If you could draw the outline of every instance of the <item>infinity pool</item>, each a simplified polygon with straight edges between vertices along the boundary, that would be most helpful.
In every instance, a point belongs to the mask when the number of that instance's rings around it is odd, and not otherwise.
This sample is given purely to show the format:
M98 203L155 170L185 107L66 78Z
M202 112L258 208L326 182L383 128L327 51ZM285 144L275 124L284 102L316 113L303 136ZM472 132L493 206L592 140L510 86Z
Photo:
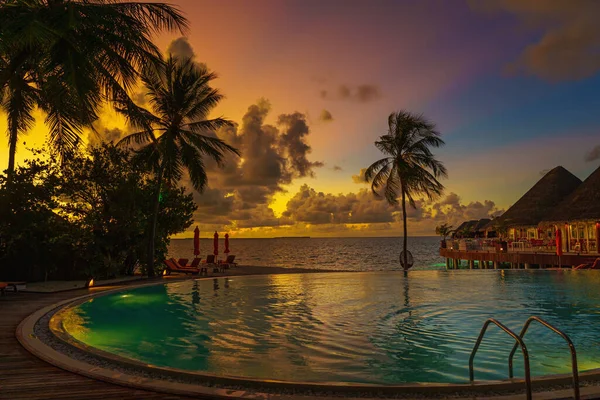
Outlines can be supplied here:
M192 280L145 287L97 297L65 312L62 323L69 334L90 346L153 365L230 376L298 381L397 384L409 382L432 382L463 383L468 381L468 358L482 325L487 318L495 317L517 333L529 315L538 315L569 334L576 347L581 371L600 367L600 273L594 271L412 271L406 279L402 273L390 272L293 274ZM533 323L525 340L530 352L533 376L570 372L569 349L561 338ZM507 357L513 342L495 327L491 327L475 359L476 380L507 379ZM515 355L516 376L523 376L521 351Z

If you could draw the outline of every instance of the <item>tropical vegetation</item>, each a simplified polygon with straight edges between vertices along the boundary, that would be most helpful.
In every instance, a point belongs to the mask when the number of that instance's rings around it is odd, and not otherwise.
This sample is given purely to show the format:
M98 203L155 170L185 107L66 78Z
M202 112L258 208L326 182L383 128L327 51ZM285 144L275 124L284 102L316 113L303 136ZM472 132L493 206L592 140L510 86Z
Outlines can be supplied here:
M447 237L452 234L453 230L453 226L450 225L446 223L440 225L435 227L435 233L441 237L445 247L445 242Z
M8 175L10 179L15 167L15 157L18 141L35 123L33 112L37 108L43 111L49 132L48 140L53 151L63 159L80 147L83 127L89 127L97 119L100 109L108 102L117 101L121 104L131 103L128 93L138 80L138 72L142 67L160 62L160 51L152 41L153 35L162 30L184 30L188 23L177 8L163 3L126 2L111 0L2 0L0 4L0 110L7 114L9 152Z
M108 143L71 157L67 163L43 157L45 150L36 151L35 157L16 168L10 183L6 174L0 175L0 278L7 280L83 279L87 276L106 278L133 273L134 264L147 257L147 228L152 218L153 205L151 199L155 191L154 174L144 163L137 162L132 153ZM163 188L160 216L157 221L155 258L164 259L170 236L189 228L196 207L191 194L187 194L183 187L172 186Z
M189 58L177 58L170 55L162 64L143 69L142 80L148 104L146 108L127 102L117 103L117 110L127 118L130 125L138 131L123 138L119 143L125 146L136 146L137 159L145 163L155 174L155 184L153 198L153 216L149 231L148 270L152 275L154 262L154 241L157 218L162 211L159 202L163 186L175 186L187 171L192 187L201 193L207 185L207 176L203 157L209 157L221 166L226 153L240 154L237 150L215 136L213 131L232 123L221 117L210 119L209 114L224 97L219 91L209 85L218 75L209 71L205 65L197 63Z
M416 208L416 196L423 196L430 200L434 199L442 194L444 187L438 179L447 176L447 171L444 165L432 153L431 148L439 148L445 144L434 124L421 115L417 115L407 111L402 110L390 114L388 118L388 131L375 142L375 146L386 156L372 164L365 170L365 180L371 183L371 189L375 196L385 198L390 205L399 205L398 197L402 208L403 228L403 249L400 260L405 272L410 268L409 261L409 253L407 247L407 218L406 201L411 207Z

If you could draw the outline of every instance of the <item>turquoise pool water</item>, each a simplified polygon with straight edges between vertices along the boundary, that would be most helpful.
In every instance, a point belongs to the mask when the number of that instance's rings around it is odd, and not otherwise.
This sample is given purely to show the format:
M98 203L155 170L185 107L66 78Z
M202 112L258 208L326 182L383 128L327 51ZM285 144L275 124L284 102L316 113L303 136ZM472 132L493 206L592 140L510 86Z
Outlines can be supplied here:
M411 271L407 279L399 272L332 273L256 276L192 280L140 288L98 297L66 312L63 324L69 333L82 342L106 351L154 365L231 376L301 381L399 384L409 382L435 382L460 383L468 381L468 358L483 322L493 316L517 332L529 315L537 315L556 325L570 335L578 351L580 371L600 367L600 274L595 271ZM525 341L530 351L533 376L568 372L570 368L569 350L563 340L534 323ZM507 379L507 356L513 342L492 326L475 359L476 380ZM515 357L517 377L522 375L522 358L519 351Z

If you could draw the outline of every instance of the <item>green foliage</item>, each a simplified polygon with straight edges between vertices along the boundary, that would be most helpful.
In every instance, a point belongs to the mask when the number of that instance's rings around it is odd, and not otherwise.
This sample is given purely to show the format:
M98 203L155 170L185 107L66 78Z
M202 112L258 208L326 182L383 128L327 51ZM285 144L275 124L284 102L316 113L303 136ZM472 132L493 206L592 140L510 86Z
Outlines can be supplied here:
M386 157L375 162L365 170L365 180L371 183L371 189L375 196L382 197L378 190L383 190L383 197L392 205L398 205L398 197L401 197L404 234L404 266L408 265L407 258L407 222L406 201L416 209L415 196L424 196L430 200L440 195L445 187L437 180L442 177L447 177L447 171L442 162L438 161L432 153L431 148L438 148L445 144L435 126L421 115L416 115L406 111L400 111L388 115L388 132L376 141L375 145Z
M440 225L435 228L435 233L440 236L445 240L452 232L452 226L446 223L445 223L441 225Z
M134 162L131 152L107 144L90 149L88 155L72 157L69 162L61 166L55 161L30 160L15 172L13 182L7 183L5 175L0 178L0 197L3 213L0 226L3 242L0 252L0 263L4 266L1 275L26 280L81 278L90 274L96 277L108 277L131 273L135 262L147 257L148 226L152 216L152 196L154 192L154 175L142 164ZM157 224L155 259L164 260L170 236L184 230L191 225L193 212L197 209L190 194L186 194L184 188L163 188L164 198Z
M177 8L161 3L153 3L95 0L13 0L0 2L0 107L8 115L9 137L9 175L12 171L18 138L26 133L33 123L32 111L37 107L44 112L51 146L63 158L79 147L82 127L90 125L97 117L99 111L106 101L118 100L123 103L131 102L127 93L138 79L138 72L142 67L159 62L161 53L151 39L159 30L185 30L187 22Z
M238 151L212 134L215 129L231 125L231 122L223 118L208 119L209 114L224 97L215 89L209 85L217 76L204 65L196 63L189 58L176 58L169 56L158 68L145 68L142 74L142 79L151 109L145 109L130 102L117 102L117 109L138 132L129 135L120 141L120 145L137 145L142 147L137 150L136 159L155 171L156 177L154 200L154 219L150 225L150 238L157 237L153 233L163 200L161 190L164 184L175 185L182 177L187 170L192 186L201 193L207 185L207 176L203 157L213 158L218 165L222 164L225 153L233 153L239 155ZM151 241L148 253L152 255L155 242ZM149 259L148 264L152 274L153 260Z

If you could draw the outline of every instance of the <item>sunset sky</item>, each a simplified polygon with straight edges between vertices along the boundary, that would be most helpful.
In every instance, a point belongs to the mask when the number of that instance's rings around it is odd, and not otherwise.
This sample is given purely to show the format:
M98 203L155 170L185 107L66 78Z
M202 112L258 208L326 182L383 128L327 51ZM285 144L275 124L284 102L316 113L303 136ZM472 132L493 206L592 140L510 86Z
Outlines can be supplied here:
M393 236L401 234L400 212L382 201L375 200L365 184L357 183L361 168L382 157L372 143L386 131L387 115L400 109L421 113L436 123L447 145L435 153L449 170L445 196L433 203L421 202L417 210L410 210L409 234L433 235L435 226L446 221L456 225L466 219L482 218L506 209L539 179L542 173L560 164L584 180L600 163L600 47L600 2L594 0L564 1L512 0L388 0L225 0L221 1L173 0L191 22L187 38L168 34L156 38L160 47L176 54L190 54L220 75L214 84L227 97L214 112L238 123L236 128L216 133L242 151L242 160L231 158L223 171L211 166L209 187L204 194L195 194L199 207L195 220L205 238L216 229L236 237L266 237L292 235L329 236ZM128 130L108 109L97 125L113 138ZM43 144L45 128L40 122L25 139L28 147ZM0 149L0 165L7 166L7 141ZM22 144L16 160L21 161L29 155ZM0 118L0 130L6 131L6 118Z

